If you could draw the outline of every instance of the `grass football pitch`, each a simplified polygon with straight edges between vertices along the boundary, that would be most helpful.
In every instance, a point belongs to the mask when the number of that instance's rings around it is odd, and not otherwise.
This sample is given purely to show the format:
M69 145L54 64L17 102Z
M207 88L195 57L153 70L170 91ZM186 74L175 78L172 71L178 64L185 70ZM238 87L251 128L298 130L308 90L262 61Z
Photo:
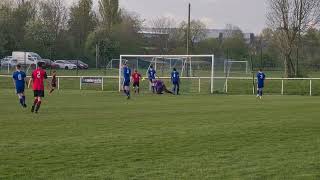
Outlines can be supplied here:
M46 97L38 114L31 114L30 110L31 98L31 90L27 92L28 109L22 109L18 104L18 100L13 91L1 89L0 99L0 179L184 179L320 179L320 97L292 96L267 96L262 100L257 100L254 96L194 95L171 96L167 95L155 96L148 94L133 97L128 102L122 94L93 91L68 90L55 92L52 96Z

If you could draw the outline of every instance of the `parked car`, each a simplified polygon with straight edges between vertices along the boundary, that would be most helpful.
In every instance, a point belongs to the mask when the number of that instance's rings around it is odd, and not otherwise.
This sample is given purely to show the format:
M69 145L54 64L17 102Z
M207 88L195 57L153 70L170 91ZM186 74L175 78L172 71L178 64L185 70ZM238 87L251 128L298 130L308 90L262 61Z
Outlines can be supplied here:
M42 59L42 60L44 63L44 67L48 69L51 69L49 68L54 69L58 69L59 67L60 66L51 60L49 59Z
M67 69L65 70L72 69L77 69L77 66L76 65L69 62L65 60L56 60L55 63L56 64L58 65L60 69Z
M4 58L2 59L0 59L0 68L1 66L1 65L4 60Z
M18 61L17 60L12 58L13 57L7 57L1 60L1 67L9 67L7 66L11 67L15 67L18 63Z
M85 63L80 60L69 60L67 61L73 64L78 65L76 66L80 69L88 69L89 65L88 67L88 64Z
M1 59L0 60L0 64L3 62L13 59L12 56L7 56Z

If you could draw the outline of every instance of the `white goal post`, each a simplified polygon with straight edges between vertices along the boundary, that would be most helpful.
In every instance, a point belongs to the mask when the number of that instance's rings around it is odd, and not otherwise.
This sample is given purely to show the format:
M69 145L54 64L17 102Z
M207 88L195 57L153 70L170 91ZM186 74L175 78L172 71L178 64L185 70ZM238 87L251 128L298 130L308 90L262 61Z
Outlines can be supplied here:
M122 67L124 60L125 62L127 58L153 58L158 59L156 58L169 59L167 60L174 59L180 59L178 58L185 59L185 60L183 64L183 69L185 65L188 64L190 69L190 73L192 70L192 58L206 58L211 59L211 63L210 74L208 78L210 78L210 92L213 93L214 91L214 55L120 55L119 64L119 92L121 91L122 87ZM170 63L170 68L171 66L171 61Z
M224 63L224 73L231 73L228 71L230 71L232 64L245 64L245 70L246 74L249 74L249 62L247 61L241 61L229 60L225 60Z

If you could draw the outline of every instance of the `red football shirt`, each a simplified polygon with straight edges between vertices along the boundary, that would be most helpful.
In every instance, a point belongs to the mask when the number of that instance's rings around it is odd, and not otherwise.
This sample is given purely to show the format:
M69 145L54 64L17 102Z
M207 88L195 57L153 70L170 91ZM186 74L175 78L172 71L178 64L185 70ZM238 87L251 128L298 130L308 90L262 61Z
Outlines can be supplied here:
M44 89L44 79L47 79L47 75L45 70L38 68L37 69L33 71L32 75L33 81L33 90L38 90L43 91Z
M139 82L140 81L141 75L138 73L133 73L132 76L134 82Z

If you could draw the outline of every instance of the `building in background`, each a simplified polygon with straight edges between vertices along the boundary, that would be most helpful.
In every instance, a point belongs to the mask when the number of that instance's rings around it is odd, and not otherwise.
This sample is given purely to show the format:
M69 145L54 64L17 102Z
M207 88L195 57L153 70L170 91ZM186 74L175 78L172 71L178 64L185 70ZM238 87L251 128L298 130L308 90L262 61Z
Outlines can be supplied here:
M206 38L216 38L221 40L221 41L226 38L229 38L230 37L232 33L230 33L230 30L224 29L207 29L207 33ZM254 42L255 36L255 34L253 33L243 33L243 36L247 44L252 44L250 43Z
M143 37L147 38L148 39L156 39L160 38L162 39L169 38L170 32L172 32L172 29L164 28L147 28L145 27L144 29L143 27L139 33L143 35ZM222 40L231 36L230 30L224 29L207 29L206 32L206 38L214 38ZM247 44L254 42L255 34L253 33L243 33L244 38Z

